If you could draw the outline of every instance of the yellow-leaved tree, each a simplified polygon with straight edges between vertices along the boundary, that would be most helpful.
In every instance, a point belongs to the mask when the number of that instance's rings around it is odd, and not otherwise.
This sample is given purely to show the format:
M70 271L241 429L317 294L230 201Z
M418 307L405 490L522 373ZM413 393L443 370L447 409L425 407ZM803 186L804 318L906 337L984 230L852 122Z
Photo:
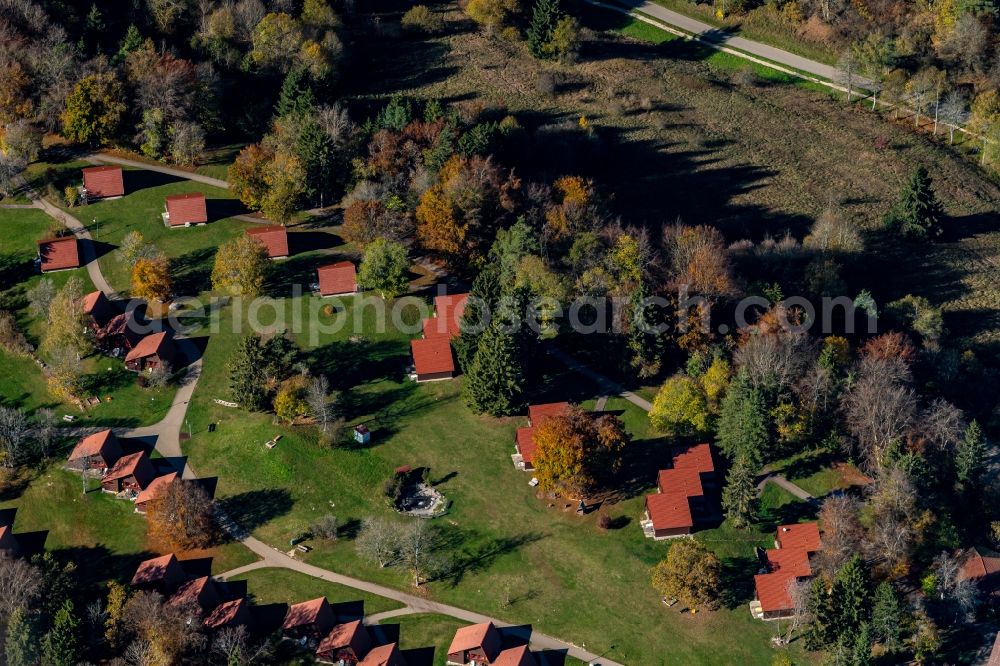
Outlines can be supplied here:
M678 539L673 542L665 560L656 565L652 572L652 585L664 597L676 599L683 603L693 612L701 607L714 608L718 603L721 587L721 564L717 557L702 544L692 539Z
M537 448L535 458L536 476L542 489L555 491L569 497L581 498L620 470L622 453L631 440L620 418L610 415L594 416L575 408L570 408L565 414L545 417L535 431L534 438Z
M142 258L135 262L132 272L132 296L149 301L158 301L163 302L169 298L172 287L172 280L170 276L168 263L166 258L161 256L153 258Z
M266 248L258 240L246 235L241 235L221 245L217 251L211 277L212 288L217 291L234 295L241 295L248 298L255 298L261 295L269 266Z

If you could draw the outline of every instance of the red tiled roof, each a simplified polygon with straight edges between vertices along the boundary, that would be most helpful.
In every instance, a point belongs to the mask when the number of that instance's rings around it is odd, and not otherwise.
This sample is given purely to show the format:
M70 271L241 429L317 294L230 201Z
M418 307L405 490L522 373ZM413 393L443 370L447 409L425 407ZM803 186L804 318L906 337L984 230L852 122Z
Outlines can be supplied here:
M251 228L246 231L247 235L256 239L264 245L267 251L269 258L289 257L289 249L288 236L286 227L278 225L267 226Z
M125 358L126 362L155 355L159 355L165 344L169 343L169 338L167 332L161 332L146 336L128 352Z
M249 603L245 597L242 597L237 599L221 603L208 615L204 621L204 625L210 629L214 629L245 621L245 616L249 609Z
M524 462L529 463L533 463L534 456L537 450L537 446L534 440L534 434L536 429L532 427L523 427L516 430L516 440L517 448Z
M555 402L546 404L530 405L528 408L528 416L530 424L535 427L539 426L543 418L551 416L556 416L564 414L570 407L569 402Z
M203 592L208 591L210 595L214 596L214 592L213 588L214 584L209 576L203 576L186 582L181 585L174 594L170 596L168 603L172 604L191 603L201 605L201 597Z
M83 183L89 197L108 197L124 195L123 171L120 166L106 165L82 169Z
M492 621L458 628L448 651L449 655L473 649L482 648L489 659L495 658L500 646L500 637Z
M808 552L815 552L822 549L818 525L815 521L807 523L801 523L784 525L777 527L776 541L780 548L800 548Z
M147 487L140 492L135 500L136 504L140 504L154 500L162 494L170 484L174 482L178 476L177 472L171 472L171 473L154 478Z
M673 468L659 471L657 484L661 493L668 493L677 492L689 497L696 497L704 495L700 473L694 468Z
M716 471L710 445L707 443L700 443L689 446L676 453L673 458L673 467L678 468L693 469L701 473L708 473Z
M38 241L38 254L41 260L40 268L42 272L75 268L80 266L79 254L76 236L63 237Z
M162 556L146 560L140 563L131 581L132 586L156 582L165 579L170 569L180 566L173 552Z
M759 574L754 576L754 582L757 598L763 612L783 611L792 609L792 601L789 593L789 586L796 577L786 572L777 572L775 573Z
M415 371L418 375L422 375L455 372L455 365L449 338L442 336L435 336L427 338L411 340L411 351L414 361Z
M67 461L72 461L83 458L100 455L108 443L117 440L112 430L108 429L87 436L81 439L74 448Z
M184 225L189 223L193 224L204 223L208 220L206 199L203 193L193 192L166 197L166 206L169 218L169 223L171 227Z
M360 620L336 625L319 644L317 648L317 654L350 647L359 658L370 648L370 639L364 626Z
M812 576L811 566L808 552L801 548L783 548L781 549L769 549L765 552L769 568L772 573L779 572L798 577Z
M100 290L96 290L85 295L82 300L82 307L85 314L91 314L97 304L104 295Z
M332 264L317 268L320 295L327 296L353 293L357 292L356 271L354 264L349 261L343 261Z
M1000 572L1000 558L981 554L977 548L969 548L962 556L961 567L959 573L959 580L979 580Z
M373 648L358 664L358 666L403 666L406 662L400 654L397 643L393 643Z
M507 649L502 651L491 664L491 666L536 666L536 662L527 645Z
M148 457L145 451L135 453L124 456L118 460L115 464L105 475L102 479L102 482L110 481L130 476L136 473L142 464L148 464Z
M683 492L671 492L646 495L646 508L655 530L686 528L693 527L694 523L688 496Z
M328 602L324 596L311 600L292 605L287 612L282 628L285 629L290 629L305 625L312 624L320 620L324 607L329 608Z
M423 333L426 338L440 335L447 335L451 337L457 337L461 332L460 325L469 294L463 294L449 295L436 297L434 301L436 316L423 321Z

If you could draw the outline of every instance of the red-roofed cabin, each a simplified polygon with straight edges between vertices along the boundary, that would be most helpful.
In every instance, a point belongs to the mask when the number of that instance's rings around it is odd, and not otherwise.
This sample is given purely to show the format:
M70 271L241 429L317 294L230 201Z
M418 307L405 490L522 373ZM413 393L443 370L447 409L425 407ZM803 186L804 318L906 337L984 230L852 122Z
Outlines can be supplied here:
M101 349L110 353L116 350L128 352L134 348L143 338L140 327L136 320L135 310L131 309L114 316L107 324L96 333L96 344Z
M247 625L251 622L250 604L244 596L237 599L219 604L204 620L204 626L211 630L219 629L232 626Z
M163 216L164 223L171 228L203 224L207 223L208 219L206 197L201 193L194 192L169 196L165 199L165 212Z
M175 350L173 341L166 331L146 336L128 352L125 358L125 367L134 372L148 371L165 365L172 366L175 358Z
M354 666L366 656L371 647L371 640L367 630L359 619L353 622L338 624L321 641L316 652L316 657L319 662L335 663L341 666Z
M801 548L808 552L815 552L821 549L821 539L818 524L814 522L781 525L776 529L775 549Z
M246 234L260 242L265 248L270 259L286 258L290 255L288 236L286 227L279 225L270 225L247 229Z
M83 312L90 317L90 324L92 329L96 331L102 328L108 324L114 316L114 308L108 298L100 290L88 293L84 296L82 302Z
M766 551L767 572L754 576L755 594L755 601L751 603L751 612L757 618L767 620L784 618L794 613L794 601L790 592L793 585L812 576L810 557L812 553L822 549L817 523L801 523L799 524L779 526L776 532L776 548Z
M702 485L708 489L715 488L717 480L716 473L716 466L711 445L707 443L700 443L685 447L674 453L672 464L673 468L694 470L700 474Z
M19 543L13 532L12 527L8 525L0 526L0 557L7 558L16 558L21 552Z
M569 409L571 405L567 402L555 402L528 406L528 415L529 427L518 428L515 435L515 453L511 456L516 468L523 471L534 471L534 459L537 448L534 437L537 428L546 417L564 415Z
M309 642L318 642L330 632L336 622L334 612L324 596L312 600L293 605L288 609L282 628L283 635L288 638L297 639L304 639Z
M141 491L136 498L135 503L135 512L145 514L150 504L160 498L170 485L178 479L177 471L157 477L150 482L148 486Z
M186 575L175 555L172 553L143 561L138 567L130 583L133 588L147 590L155 590L165 595L174 591L185 580Z
M492 663L491 666L537 666L537 662L526 644L521 646L507 649L502 651Z
M145 450L121 457L116 463L104 476L101 481L102 489L107 492L117 493L126 492L137 494L151 483L155 476L155 470Z
M682 492L648 494L645 499L645 507L644 520L640 523L647 536L658 540L691 534L695 523L688 496Z
M62 237L38 241L38 254L39 268L42 273L78 268L80 264L78 245L76 237L71 235Z
M68 459L68 464L71 468L80 470L85 469L96 469L105 470L113 467L123 455L119 441L112 430L108 429L84 437L75 446Z
M122 167L110 165L82 168L83 186L83 193L88 201L104 198L124 196L125 191Z
M1000 558L995 555L985 554L978 548L972 547L958 555L960 566L957 578L962 581L967 580L974 581L983 593L993 596L1000 595Z
M357 293L356 269L353 263L349 261L342 261L332 264L322 266L317 269L319 291L320 295L326 297L352 294Z
M446 336L453 338L461 335L460 324L467 302L469 293L439 296L434 299L435 311L435 316L423 320L423 334L425 338L437 336Z
M186 582L179 586L174 594L169 597L167 603L173 605L186 605L196 606L205 615L220 604L220 596L212 579L208 576L203 576Z
M427 338L411 340L411 350L417 382L442 380L453 378L455 371L455 363L449 338L445 336L434 336Z
M464 627L457 630L447 654L447 663L459 666L488 666L499 655L501 646L501 636L492 622L478 624Z
M362 661L358 662L358 666L407 666L406 661L403 657L396 643L375 647L368 653Z

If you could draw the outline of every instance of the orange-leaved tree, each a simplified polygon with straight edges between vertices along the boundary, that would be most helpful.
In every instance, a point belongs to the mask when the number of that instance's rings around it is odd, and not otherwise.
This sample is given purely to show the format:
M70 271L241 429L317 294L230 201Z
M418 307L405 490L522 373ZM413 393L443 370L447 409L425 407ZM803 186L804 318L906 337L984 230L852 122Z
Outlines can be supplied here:
M172 287L172 280L169 273L169 266L166 258L161 257L139 259L134 265L132 273L132 296L150 301L164 301L169 298Z
M623 452L631 440L620 418L610 415L595 416L572 407L565 414L546 417L535 430L534 438L537 448L535 456L536 475L542 489L555 491L571 497L581 497L618 472L621 467Z
M185 550L210 546L217 531L214 502L202 486L196 482L177 479L168 485L155 500L151 501L147 509L147 515L150 537L154 542L174 550Z

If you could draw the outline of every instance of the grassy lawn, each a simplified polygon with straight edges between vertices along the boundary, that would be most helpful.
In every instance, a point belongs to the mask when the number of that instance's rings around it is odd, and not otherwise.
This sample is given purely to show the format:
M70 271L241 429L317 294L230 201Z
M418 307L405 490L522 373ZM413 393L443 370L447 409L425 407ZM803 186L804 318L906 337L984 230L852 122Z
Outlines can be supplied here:
M8 484L0 498L0 509L16 509L15 534L28 534L24 541L41 543L44 536L44 548L62 559L77 562L83 583L98 584L110 578L126 582L130 580L139 561L161 554L159 547L147 541L145 518L135 513L133 504L100 491L96 479L88 479L88 493L82 495L82 480L80 475L64 469L62 460L58 459L18 483ZM213 557L213 569L216 573L255 561L255 556L240 544L227 544L212 549L184 554L180 558Z
M290 570L277 568L265 568L255 570L229 578L227 582L238 581L246 581L248 593L256 604L292 604L322 596L326 597L330 603L338 603L364 601L364 613L368 615L401 608L402 604L386 598L366 593L344 586L322 580Z
M222 331L208 340L203 375L189 412L194 433L185 450L198 473L220 477L218 493L229 512L266 542L281 548L323 514L334 513L349 534L334 543L311 541L314 550L302 558L314 564L412 592L407 573L397 568L382 569L359 558L349 536L363 518L375 515L393 516L380 488L396 466L426 467L452 505L448 515L434 523L454 542L449 550L453 574L422 587L421 592L437 600L485 612L559 636L625 663L665 663L663 654L688 663L719 663L718 633L746 636L745 640L727 647L727 657L744 663L770 663L773 655L767 643L770 628L751 619L742 595L717 612L688 615L665 609L649 584L649 568L665 555L668 545L645 539L637 524L643 493L653 486L657 458L666 456L667 443L650 433L646 414L620 398L609 399L607 409L619 412L636 439L635 449L654 462L641 482L606 509L618 530L598 531L596 511L582 518L574 513L575 504L537 498L527 483L529 476L514 469L510 459L514 431L524 418L494 419L472 415L461 400L461 380L418 385L401 379L408 339L401 332L366 333L362 342L352 342L343 330L306 351L307 362L316 372L326 372L339 390L349 425L365 420L374 431L371 447L322 448L306 430L275 425L269 415L248 413L215 405L211 399L226 396L226 358L237 335L228 332L229 308L223 310ZM732 553L732 579L751 580L753 545L766 542L762 534L756 540L724 544ZM277 432L284 436L271 451L262 445ZM219 424L214 434L206 431L210 421Z

